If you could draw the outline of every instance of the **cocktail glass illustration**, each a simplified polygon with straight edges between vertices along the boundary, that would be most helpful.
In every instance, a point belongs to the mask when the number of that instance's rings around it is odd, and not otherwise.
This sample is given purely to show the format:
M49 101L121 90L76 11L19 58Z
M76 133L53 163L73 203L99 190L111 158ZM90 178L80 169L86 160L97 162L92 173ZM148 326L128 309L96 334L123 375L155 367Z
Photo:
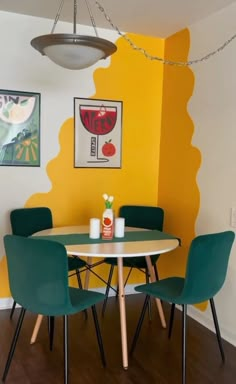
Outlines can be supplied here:
M99 136L106 135L111 132L114 128L116 124L117 118L117 107L113 106L107 106L103 104L99 106L79 105L80 114L80 118L82 123L84 127L88 132L92 134L90 142L90 155L94 157L94 160L88 160L87 163L98 163L107 162L110 160L105 157L99 157ZM109 153L107 151L108 155L109 157Z

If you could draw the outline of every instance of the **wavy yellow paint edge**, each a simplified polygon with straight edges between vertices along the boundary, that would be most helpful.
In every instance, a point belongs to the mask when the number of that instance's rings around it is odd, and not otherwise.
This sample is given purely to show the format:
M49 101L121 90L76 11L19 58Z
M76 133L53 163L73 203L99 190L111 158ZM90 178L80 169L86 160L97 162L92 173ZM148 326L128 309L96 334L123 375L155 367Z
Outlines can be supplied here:
M159 188L159 205L163 206L165 210L165 229L181 238L182 244L177 250L164 257L160 258L159 264L161 277L172 276L185 276L186 263L189 247L193 238L195 237L195 224L200 205L200 194L197 182L197 176L201 161L201 154L199 150L193 146L191 142L194 129L194 124L188 112L188 103L192 95L194 88L194 75L192 70L188 67L170 66L166 65L164 71L163 103L162 116L162 125L160 151ZM185 29L167 39L165 47L165 57L171 60L180 61L187 61L190 43L190 35L189 30ZM197 306L201 309L206 309L206 304L204 303Z

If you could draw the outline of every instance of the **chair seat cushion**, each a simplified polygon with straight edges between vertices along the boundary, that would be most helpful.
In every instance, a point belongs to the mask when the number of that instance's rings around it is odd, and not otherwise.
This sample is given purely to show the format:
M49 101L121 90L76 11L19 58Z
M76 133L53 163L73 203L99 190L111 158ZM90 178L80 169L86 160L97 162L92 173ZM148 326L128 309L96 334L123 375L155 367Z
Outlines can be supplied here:
M55 298L54 306L51 301L51 303L44 303L40 308L40 314L47 316L58 316L69 315L77 313L91 307L91 306L96 304L104 300L105 296L104 294L93 291L76 288L72 287L68 287L69 291L69 299L70 297L69 303L64 302L59 299L60 304L58 304L57 300L57 296L60 289L57 290L57 295L55 294L56 300ZM34 307L28 306L28 310L34 313L39 313L38 311L36 312Z
M69 255L68 260L68 270L71 271L82 268L86 266L86 262L83 260L77 257L70 257Z
M171 277L169 278L164 279L151 283L142 285L135 287L135 290L160 299L166 301L177 304L182 304L181 295L183 290L184 284L184 278L178 277Z
M72 305L72 309L71 313L77 313L78 311L82 311L90 307L95 304L104 300L105 296L104 294L90 290L86 290L70 287L69 286L69 291L71 303Z

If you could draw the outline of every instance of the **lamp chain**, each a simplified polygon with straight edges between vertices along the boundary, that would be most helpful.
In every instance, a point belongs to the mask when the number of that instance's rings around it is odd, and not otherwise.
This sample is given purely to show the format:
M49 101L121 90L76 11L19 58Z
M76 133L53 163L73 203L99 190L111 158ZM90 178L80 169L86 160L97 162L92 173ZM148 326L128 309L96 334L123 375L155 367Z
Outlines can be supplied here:
M98 38L98 34L96 25L95 20L92 13L91 8L89 4L88 0L84 0L90 17L90 20L94 29L95 34ZM51 34L53 34L55 30L57 23L59 20L61 13L62 9L64 5L65 0L61 0L53 25L51 32ZM74 0L73 22L73 33L76 34L76 21L77 15L78 1L76 0Z
M98 34L96 26L95 20L92 13L90 5L88 1L89 0L85 0L85 1L87 8L90 18L91 22L95 32L95 33L98 38Z
M51 31L51 34L53 34L55 30L57 23L60 17L61 11L63 7L64 3L64 0L61 0L61 2L58 9L57 13L55 17L54 23Z
M176 66L189 66L203 62L222 51L225 48L236 38L236 34L233 35L220 46L215 50L202 57L198 59L188 61L184 62L173 61L149 54L145 49L136 45L127 35L122 33L117 26L113 23L111 19L108 15L105 10L98 1L95 1L96 5L103 15L108 22L115 31L128 42L132 49L133 49L143 54L147 59L151 60L155 60L160 62L164 64Z

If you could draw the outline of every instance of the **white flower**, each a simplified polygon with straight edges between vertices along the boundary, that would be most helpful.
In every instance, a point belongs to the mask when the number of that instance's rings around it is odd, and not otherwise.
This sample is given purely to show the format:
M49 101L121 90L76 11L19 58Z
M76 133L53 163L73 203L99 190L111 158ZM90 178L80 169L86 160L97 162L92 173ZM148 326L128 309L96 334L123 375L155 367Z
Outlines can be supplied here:
M114 198L113 196L110 196L106 194L103 194L103 197L105 201L105 205L107 209L111 209L112 207L113 202Z

